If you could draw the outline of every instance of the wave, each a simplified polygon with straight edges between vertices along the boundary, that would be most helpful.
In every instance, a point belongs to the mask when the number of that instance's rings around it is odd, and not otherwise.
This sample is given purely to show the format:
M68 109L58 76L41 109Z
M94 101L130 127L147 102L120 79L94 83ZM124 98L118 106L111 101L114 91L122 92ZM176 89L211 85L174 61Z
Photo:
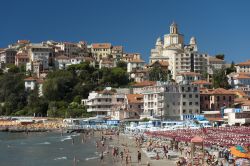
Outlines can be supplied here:
M67 157L65 156L61 157L58 157L53 160L67 160Z
M66 137L61 139L61 142L63 142L67 140L71 140L72 139L71 136L66 136Z
M79 134L73 134L75 135L71 135L71 137L76 137L81 135Z
M52 143L48 142L43 142L41 143L37 143L41 145L47 145Z
M85 158L86 161L96 159L100 158L98 157L88 157L90 158Z

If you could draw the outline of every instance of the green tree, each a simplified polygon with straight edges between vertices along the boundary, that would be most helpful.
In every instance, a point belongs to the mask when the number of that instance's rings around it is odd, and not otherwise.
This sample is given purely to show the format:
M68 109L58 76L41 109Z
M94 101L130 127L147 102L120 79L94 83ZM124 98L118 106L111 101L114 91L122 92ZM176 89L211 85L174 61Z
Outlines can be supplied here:
M228 68L226 70L227 75L233 72L236 72L235 64L234 61L232 61L231 66Z
M8 115L13 114L17 111L23 109L26 104L26 98L27 96L25 91L23 77L25 76L15 73L6 73L1 76L0 77L0 103L2 103L1 110L2 110L1 113L5 115Z
M69 101L73 99L73 89L76 84L77 84L77 80L73 74L71 72L63 70L59 70L59 71L52 72L48 74L46 81L44 83L43 88L43 92L45 99L52 101L57 101L64 100Z
M169 70L163 70L159 67L154 67L150 69L149 74L149 80L154 81L166 81L171 80L171 75Z
M214 56L219 59L224 60L225 56L224 54L218 54Z
M220 88L229 89L230 87L229 85L227 76L225 67L221 68L223 69L215 69L214 68L213 73L212 80L214 89L215 88Z
M122 68L125 70L127 70L127 63L124 61L118 61L117 63L117 67Z

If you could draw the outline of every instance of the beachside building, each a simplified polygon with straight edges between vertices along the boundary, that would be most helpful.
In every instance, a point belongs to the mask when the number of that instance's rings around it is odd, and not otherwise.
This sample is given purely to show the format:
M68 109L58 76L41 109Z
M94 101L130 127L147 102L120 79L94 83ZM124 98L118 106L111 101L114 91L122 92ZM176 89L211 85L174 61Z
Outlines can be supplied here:
M227 90L222 88L219 88L215 89L202 89L200 95L200 101L201 111L216 111L221 110L222 107L233 107L235 97L235 93L229 90Z
M122 110L124 105L124 101L125 95L123 94L118 94L109 87L102 91L94 91L90 93L89 94L88 99L86 103L87 107L87 112L91 112L95 115L100 115L105 116L110 119L114 119L119 120L122 115L120 114L120 110Z
M160 36L156 41L155 46L155 48L151 49L150 63L152 63L156 61L163 62L168 62L169 66L168 68L171 72L173 79L176 79L176 75L181 72L193 72L202 73L207 72L208 65L207 54L199 53L198 50L196 39L192 36L188 45L184 45L184 37L183 35L179 33L177 24L176 23L172 23L170 27L170 33L165 35L164 36L163 41Z
M143 95L141 94L127 94L125 97L125 104L124 115L123 119L139 119L141 114L142 114L143 110Z
M174 83L168 82L165 83L159 82L154 86L149 86L144 88L144 93L143 91L144 99L144 111L142 117L156 118L176 120L182 120L190 118L195 115L200 113L200 95L199 88L197 85L185 84L182 85Z

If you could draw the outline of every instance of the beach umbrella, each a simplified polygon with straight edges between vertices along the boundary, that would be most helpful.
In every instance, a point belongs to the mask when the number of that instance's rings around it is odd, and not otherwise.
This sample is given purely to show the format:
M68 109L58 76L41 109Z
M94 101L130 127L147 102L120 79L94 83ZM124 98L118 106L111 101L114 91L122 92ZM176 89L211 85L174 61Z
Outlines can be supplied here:
M231 154L235 156L235 157L242 158L249 158L250 160L250 152L247 151L244 147L237 145L235 146L233 146L229 149Z

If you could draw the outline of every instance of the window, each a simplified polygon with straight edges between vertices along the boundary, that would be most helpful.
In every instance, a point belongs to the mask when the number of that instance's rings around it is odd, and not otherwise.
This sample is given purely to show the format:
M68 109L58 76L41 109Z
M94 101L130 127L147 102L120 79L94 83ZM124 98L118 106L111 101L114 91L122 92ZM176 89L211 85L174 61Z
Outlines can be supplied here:
M192 104L192 102L189 102L190 107Z
M182 92L184 92L185 88L183 86L182 88Z
M192 114L192 110L190 108L189 113L190 114Z
M189 98L192 98L192 94L189 94Z
M188 87L188 91L189 93L191 88L189 87Z
M187 105L186 104L186 102L183 102L183 106Z
M195 102L195 105L199 105L199 102Z
M229 101L233 100L232 99L230 95L229 97Z
M197 95L196 93L195 98L198 98L198 94Z
M186 112L185 108L183 111L183 114L187 113Z
M197 87L194 87L194 92L197 92Z
M225 98L227 97L223 96L223 100L227 99Z
M130 105L130 108L132 108L132 105Z
M186 94L183 94L183 98L186 98Z
M217 96L217 101L220 101L220 96Z

